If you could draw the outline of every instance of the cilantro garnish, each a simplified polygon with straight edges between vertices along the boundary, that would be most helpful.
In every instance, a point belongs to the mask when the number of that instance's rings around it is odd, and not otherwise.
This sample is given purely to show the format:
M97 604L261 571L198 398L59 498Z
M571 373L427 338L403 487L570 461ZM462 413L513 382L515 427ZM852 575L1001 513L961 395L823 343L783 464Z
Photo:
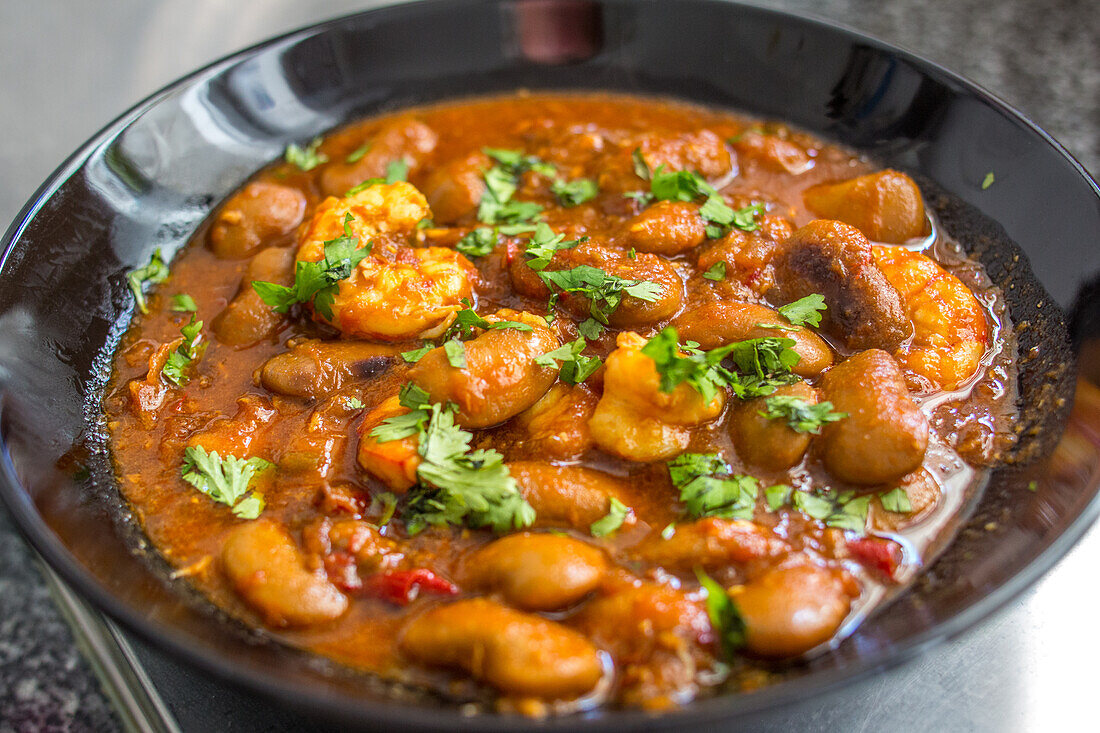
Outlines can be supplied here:
M535 512L520 493L500 454L492 449L470 450L469 444L473 436L455 425L452 411L437 404L428 405L425 396L407 417L415 416L397 431L393 423L398 418L389 418L370 433L383 443L389 434L403 432L399 437L418 434L418 451L422 459L417 471L420 484L410 491L404 513L406 528L410 535L415 535L430 525L463 525L475 528L488 526L499 532L530 526L534 522ZM413 394L410 399L421 399L420 395Z
M847 413L834 412L832 403L827 401L813 404L800 397L788 395L775 395L765 399L765 409L758 414L771 420L786 419L788 426L795 431L801 433L820 434L823 424L838 421L848 416Z
M568 270L548 271L539 271L538 275L553 293L549 305L552 307L561 293L579 293L590 300L590 314L593 319L606 326L610 315L619 307L624 296L631 296L647 302L654 302L661 293L661 285L650 281L624 279L588 265L581 265Z
M789 371L801 358L790 348L795 342L789 339L771 338L754 339L733 343L708 351L698 350L698 344L689 342L681 346L678 341L678 333L674 327L666 327L642 347L641 352L652 359L660 376L660 390L671 393L679 384L688 383L708 402L714 398L720 388L729 386L737 397L744 399L771 394L777 386L793 383L799 379ZM721 363L728 358L733 361L735 369L726 368Z
M490 254L498 243L498 235L496 230L490 227L478 227L465 234L455 245L456 250L469 257L478 257Z
M319 152L320 145L324 142L322 137L315 137L304 149L293 142L287 146L283 157L287 162L296 166L303 171L308 171L330 160L326 154Z
M370 254L372 243L368 242L364 247L358 248L359 239L351 234L350 223L354 218L350 212L344 218L344 235L324 243L324 259L317 262L296 262L295 283L290 287L263 281L253 281L252 285L263 301L277 312L286 313L293 304L312 302L315 309L325 318L331 320L333 316L331 308L340 281L347 278L362 259Z
M829 490L815 491L795 490L790 493L789 501L796 510L812 518L823 522L828 526L862 534L866 532L866 525L871 495L856 496L854 491L846 491L834 496Z
M706 605L707 613L713 628L719 637L723 654L727 659L732 658L736 651L745 645L747 629L745 622L732 598L720 584L708 576L700 569L696 567L695 572L702 587L706 592Z
M351 197L373 186L383 184L391 184L406 181L409 167L408 163L401 159L395 159L387 164L385 177L376 177L368 179L350 189L345 193L345 197ZM417 224L418 228L420 228L420 223Z
M571 342L535 358L535 364L539 366L556 368L561 361L559 376L563 382L570 384L578 384L583 382L599 368L602 362L597 356L585 356L581 353L587 344L583 336Z
M992 186L995 181L995 174L991 171L986 173L981 185L982 190L985 190Z
M392 519L395 513L398 500L396 496L390 492L384 492L372 498L372 509L376 499L381 505L382 513L376 525L379 528L385 527Z
M777 312L794 325L808 324L815 327L820 326L822 314L827 308L823 295L814 293L788 304L779 307Z
M357 397L346 398L345 404L349 409L356 410L360 410L365 408L365 404Z
M604 537L613 533L621 527L632 510L615 497L611 497L608 513L603 517L590 525L590 533L595 537Z
M231 455L222 457L215 451L208 452L201 446L185 448L181 474L183 479L216 502L227 505L237 517L244 519L256 519L264 508L263 496L253 493L249 495L249 485L257 473L275 467L271 462L255 457L244 460Z
M128 273L127 278L130 289L134 296L135 302L139 310L143 313L148 313L147 303L142 287L147 283L153 284L163 282L168 276L169 270L162 258L160 248L153 250L149 263Z
M456 338L443 342L443 347L445 355L451 367L459 369L465 369L467 365L464 344Z
M793 489L789 485L783 484L778 484L765 488L764 493L766 504L769 510L774 512L789 502Z
M763 204L754 204L736 211L729 207L719 192L697 173L685 170L665 172L662 164L653 174L650 182L651 194L656 199L689 202L704 198L698 214L708 223L707 236L711 238L719 238L729 231L732 226L745 231L753 231L760 228L754 217L763 211Z
M476 335L476 329L491 330L514 329L524 332L529 332L534 329L531 325L517 321L505 320L490 321L480 316L472 309L470 300L464 298L462 302L465 307L456 312L454 320L445 333L444 338L449 339L455 338L466 341Z
M409 165L404 159L395 159L387 164L385 176L385 184L393 184L397 182L403 182L407 180Z
M182 293L173 295L170 309L175 312L193 312L197 311L197 305L190 294Z
M732 474L729 465L717 454L684 453L668 463L669 474L673 484L680 492L680 499L685 505L687 515L694 518L701 518L710 516L752 520L759 487L758 481L751 476Z
M677 330L670 325L653 337L641 349L641 353L653 360L660 377L660 389L667 393L672 392L679 384L686 383L692 387L709 403L716 395L719 389L728 383L727 371L719 365L732 348L733 344L706 352L694 348L682 350L679 343Z
M559 178L554 180L551 186L551 191L558 199L561 204L566 207L574 207L593 199L599 194L599 188L595 181L585 178L580 178L568 181Z
M879 493L879 498L883 508L887 511L899 513L908 513L912 512L912 507L910 499L906 490L901 487L897 487L887 492Z
M486 189L481 198L478 213L478 219L486 223L501 223L512 224L528 222L541 214L543 207L533 202L515 201L513 197L518 187L519 176L529 169L549 176L555 175L556 169L550 164L542 161L536 157L525 155L521 151L489 148L483 148L484 153L498 163L483 173Z
M184 371L190 364L200 358L206 347L205 343L199 343L203 321L196 321L193 313L189 323L180 328L183 339L179 346L170 354L163 367L162 374L165 379L177 386L185 385L189 380Z
M539 222L529 240L525 252L526 256L530 258L527 262L528 266L537 271L543 270L547 267L556 251L573 248L578 244L587 240L587 236L579 239L565 241L565 234L557 234L545 223Z
M414 363L418 361L435 347L430 344L426 344L419 348L403 352L400 354L403 360L408 363Z
M727 267L725 261L719 261L708 269L703 275L704 278L714 281L721 281L725 280Z
M364 144L351 153L345 158L345 162L349 164L357 162L364 157L371 147L371 143L364 143Z
M650 180L651 176L651 171L644 157L640 148L635 148L632 152L632 161L635 174L640 178L644 180Z

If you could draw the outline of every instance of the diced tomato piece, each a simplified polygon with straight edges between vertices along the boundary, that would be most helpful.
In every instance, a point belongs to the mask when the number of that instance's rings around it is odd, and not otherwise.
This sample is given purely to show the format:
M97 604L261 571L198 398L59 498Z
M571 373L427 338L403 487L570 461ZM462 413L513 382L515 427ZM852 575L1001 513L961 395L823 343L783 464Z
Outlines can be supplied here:
M364 589L367 594L379 597L398 605L406 605L416 599L421 592L443 595L455 595L460 591L456 585L425 568L418 568L409 570L390 571L374 575L367 579Z
M895 574L901 563L903 554L901 547L898 543L885 538L870 536L847 540L847 547L854 557L864 566L879 572L892 580L895 579Z

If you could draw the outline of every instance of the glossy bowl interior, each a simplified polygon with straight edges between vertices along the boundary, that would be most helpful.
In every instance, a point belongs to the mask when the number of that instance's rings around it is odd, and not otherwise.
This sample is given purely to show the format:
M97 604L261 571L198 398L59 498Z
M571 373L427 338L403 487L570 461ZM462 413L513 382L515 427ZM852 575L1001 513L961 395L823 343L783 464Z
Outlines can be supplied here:
M516 2L430 2L382 9L308 28L243 51L174 84L128 112L86 144L47 181L4 236L0 267L0 491L20 527L41 554L83 596L150 642L228 681L352 726L505 729L527 722L496 716L465 718L436 698L335 669L322 660L278 646L226 619L169 578L122 507L111 471L98 404L113 350L133 311L125 275L159 247L168 255L184 244L213 206L292 141L301 141L360 116L423 102L518 89L597 89L670 96L788 121L917 175L945 228L981 260L1006 294L1021 343L1021 442L1013 464L997 471L956 540L916 584L833 652L784 672L785 681L752 694L720 695L662 716L632 711L600 711L541 724L548 729L683 725L781 705L898 661L975 623L1017 594L1062 556L1096 515L1100 440L1080 411L1067 419L1074 398L1074 361L1100 333L1100 193L1081 168L1042 132L991 96L928 62L841 28L762 9L708 1L531 0ZM992 170L997 183L983 191L982 180Z

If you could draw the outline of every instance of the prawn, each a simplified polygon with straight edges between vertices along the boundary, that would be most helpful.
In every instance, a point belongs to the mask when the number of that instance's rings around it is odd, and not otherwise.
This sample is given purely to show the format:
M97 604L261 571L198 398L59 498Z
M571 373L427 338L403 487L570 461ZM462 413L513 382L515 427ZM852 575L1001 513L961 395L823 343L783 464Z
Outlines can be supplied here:
M692 428L717 418L724 407L725 393L720 392L708 402L692 387L686 383L678 385L670 392L660 391L660 378L653 360L640 350L648 341L635 332L623 332L618 335L617 348L605 361L604 391L589 423L592 439L602 449L626 459L645 462L671 458L685 451L690 441Z
M989 327L983 307L969 288L956 277L925 255L904 248L877 245L872 248L874 260L888 281L899 293L903 308L913 324L913 337L908 344L903 344L895 355L906 369L934 388L950 390L969 379L977 370L990 338Z
M398 493L404 493L417 482L417 470L421 462L418 436L414 435L396 440L381 442L370 433L387 418L406 414L411 411L400 404L399 396L394 395L381 403L365 416L358 429L359 441L356 460L362 469L378 479L390 489Z
M331 306L331 320L314 309L314 319L331 324L347 336L386 341L398 341L436 336L450 324L465 299L472 298L471 277L475 271L472 264L456 250L440 247L411 248L394 243L415 231L417 223L431 215L423 194L407 182L376 184L352 195L341 198L330 197L320 204L310 222L300 233L297 261L316 262L324 259L324 244L345 235L345 226L361 247L372 242L371 254L362 259L347 278L340 281Z

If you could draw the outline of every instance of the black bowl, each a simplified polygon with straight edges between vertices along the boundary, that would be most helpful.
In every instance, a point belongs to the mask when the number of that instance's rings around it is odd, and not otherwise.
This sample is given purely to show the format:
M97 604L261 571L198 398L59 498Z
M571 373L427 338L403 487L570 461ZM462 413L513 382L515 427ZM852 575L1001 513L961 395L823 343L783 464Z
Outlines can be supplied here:
M1006 293L1021 343L1022 440L1011 464L997 470L954 542L911 590L869 620L835 651L786 672L784 682L750 694L720 695L661 716L632 711L600 711L541 724L556 729L692 724L782 705L900 661L974 624L1018 594L1056 562L1098 514L1098 450L1081 426L1091 415L1066 417L1073 399L1074 358L1100 331L1100 199L1095 182L1052 139L1002 102L936 65L847 30L778 12L702 0L674 3L613 0L534 0L490 3L433 2L387 8L322 24L272 40L216 63L159 92L112 123L65 162L37 192L4 237L0 280L0 494L34 548L85 598L151 643L227 681L348 725L505 729L529 723L506 717L463 718L455 708L420 693L354 675L245 631L169 580L122 506L104 444L99 402L114 347L133 313L124 275L159 247L168 255L184 243L214 205L286 146L363 115L438 99L518 89L597 89L668 95L788 121L918 175L943 225L982 261ZM1072 306L1075 332L1072 346L1063 309ZM982 182L992 170L996 184L983 190Z

